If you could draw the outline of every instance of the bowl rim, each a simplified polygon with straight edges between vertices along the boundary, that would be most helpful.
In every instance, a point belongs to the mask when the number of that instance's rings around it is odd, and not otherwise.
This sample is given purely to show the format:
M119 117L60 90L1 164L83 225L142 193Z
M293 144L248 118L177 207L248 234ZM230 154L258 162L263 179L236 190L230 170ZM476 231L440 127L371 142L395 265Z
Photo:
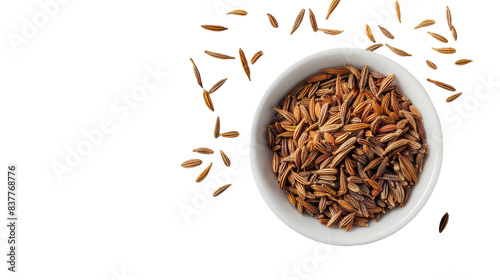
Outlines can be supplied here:
M262 97L256 110L253 118L251 130L251 146L250 153L252 174L258 190L267 205L271 210L283 223L296 232L308 238L325 244L347 246L367 244L383 239L395 233L404 227L415 218L422 209L432 194L438 180L442 164L443 150L442 130L438 114L427 92L420 82L405 68L391 59L380 54L360 49L352 48L331 48L305 57L292 64L272 82ZM413 208L400 220L392 226L376 235L366 237L356 241L347 241L339 242L334 240L321 238L303 229L299 229L289 223L282 215L273 202L271 197L263 190L264 186L260 182L263 175L259 170L256 159L258 151L256 142L262 129L258 127L259 117L266 107L266 101L287 76L312 60L339 54L340 51L344 54L355 55L361 53L365 55L369 53L374 56L384 59L386 64L392 64L391 67L399 69L398 76L403 75L410 79L413 79L419 87L418 91L425 93L418 97L423 98L430 107L431 114L429 117L436 120L433 124L433 132L439 131L431 136L436 140L432 152L436 154L436 158L433 164L433 169L427 184L426 188ZM426 158L426 166L430 164Z

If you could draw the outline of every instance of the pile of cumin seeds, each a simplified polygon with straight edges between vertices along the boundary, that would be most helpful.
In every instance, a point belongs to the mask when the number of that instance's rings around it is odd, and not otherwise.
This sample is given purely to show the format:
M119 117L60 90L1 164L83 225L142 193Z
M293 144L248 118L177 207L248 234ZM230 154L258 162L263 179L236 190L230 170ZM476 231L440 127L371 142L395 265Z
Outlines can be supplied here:
M387 76L371 71L367 65L361 69L346 64L344 68L325 69L302 82L284 98L276 108L276 116L268 128L268 146L274 153L272 166L280 187L286 194L291 204L302 214L307 214L319 220L322 224L331 227L335 225L348 231L354 226L366 227L371 219L378 221L383 214L396 207L403 207L408 200L412 187L418 180L418 175L422 170L425 157L429 151L426 141L426 136L420 113L394 83L395 74Z

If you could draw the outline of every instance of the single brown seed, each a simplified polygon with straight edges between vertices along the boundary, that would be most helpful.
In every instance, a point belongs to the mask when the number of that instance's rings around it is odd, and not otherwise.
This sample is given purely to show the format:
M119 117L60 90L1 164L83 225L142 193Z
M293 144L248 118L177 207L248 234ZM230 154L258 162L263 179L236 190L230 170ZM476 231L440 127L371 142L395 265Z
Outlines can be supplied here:
M229 29L223 26L215 25L201 25L201 27L207 30L217 32L228 30Z
M224 78L226 79L223 79L219 81L215 84L212 87L209 91L208 93L210 94L216 91L217 90L226 82L228 78Z
M394 39L395 38L390 31L389 31L385 28L379 25L378 26L379 28L383 34L385 36L390 39Z
M210 94L205 90L203 90L203 96L206 106L212 111L214 111L214 108L213 103L211 99Z
M374 51L383 46L383 44L375 44L373 45L372 45L366 48L366 50L374 52L372 51Z
M239 136L239 132L235 131L229 131L231 132L220 133L220 136L226 138L234 138Z
M316 32L318 31L318 28L316 18L314 14L310 8L309 10L309 17L311 25L313 31Z
M418 29L424 27L430 26L435 24L435 20L429 19L425 19L427 20L424 20L413 29Z
M217 117L214 131L214 137L217 138L220 136L220 119L221 118Z
M203 85L200 73L195 63L191 57L190 60L192 63L195 76L197 80L197 82L202 89L203 87Z
M242 66L249 80L251 81L250 73L250 69L245 55L242 49L240 47L239 52L240 58Z
M454 63L457 65L462 66L460 65L465 65L469 63L473 62L473 60L467 59L461 59L459 60L458 60Z
M216 190L213 194L213 197L216 197L221 194L225 191L231 186L232 186L232 184L228 184L226 185L225 185Z
M400 23L401 23L401 15L400 6L398 1L395 1L395 8L397 17Z
M444 43L448 43L448 40L443 36L439 34L431 32L426 32L430 35L437 40Z
M190 159L192 160L188 160L182 163L181 166L185 168L191 168L196 167L202 164L202 160L196 159Z
M446 54L452 54L456 53L456 49L454 48L448 47L446 48L431 48L434 50L439 53Z
M437 69L437 66L432 62L428 60L426 62L428 66L432 69Z
M377 94L378 95L380 95L382 93L391 85L395 78L395 74L392 74L383 79L383 80L380 85L379 90Z
M313 84L317 82L321 82L329 79L333 77L332 76L331 74L322 73L318 73L308 78L307 81L308 83Z
M297 17L292 28L292 30L290 34L291 35L298 29L301 24L305 13L305 9L302 9L297 16Z
M210 163L210 165L204 170L200 173L196 180L197 184L198 183L202 181L206 178L213 164L214 163Z
M333 0L329 7L326 18L327 21L335 9L338 5L340 1L341 0Z
M215 58L226 60L231 59L235 59L235 57L219 53L209 51L205 51L206 54Z
M252 65L256 63L259 58L264 54L262 51L258 51L260 52L255 53L251 60L251 63Z
M450 96L446 99L446 102L451 102L458 98L458 97L462 95L461 91L460 93L455 94Z
M449 218L449 214L447 213L445 213L442 218L439 225L439 233L442 233L445 228L446 228Z
M330 68L326 69L323 69L319 72L324 73L335 75L343 75L348 74L351 72L347 69L345 68Z
M274 16L268 13L267 15L269 19L270 23L274 28L278 28L279 26L277 21Z
M458 36L457 33L457 32L454 26L452 26L451 32L452 30L452 35L455 41L457 41Z
M438 81L427 78L429 79L426 80L444 89L451 91L456 91L456 89L452 86L448 84Z
M227 15L231 15L246 16L248 13L246 11L242 10L234 10L232 11L227 13Z
M451 12L448 6L446 6L446 10L447 22L448 25L450 30L451 31L453 27L452 21L452 17Z
M366 25L366 29L365 27L366 34L370 41L373 41L371 42L376 43L376 41L374 37L371 29L369 25L367 23Z
M317 29L320 31L326 34L331 35L336 35L340 34L344 32L343 30L339 30L325 29L319 28L321 29Z
M220 149L220 153L223 161L226 166L229 167L231 164L231 162L227 155L221 150Z
M208 148L205 148L201 147L203 148L198 148L193 150L193 152L195 152L201 154L209 155L214 153L214 151Z
M359 80L361 78L361 74L359 70L355 67L346 63L344 63L344 65L356 78L357 79ZM340 94L340 91L339 92Z
M398 55L403 56L412 56L412 55L400 49L393 47L388 44L385 44L391 51Z

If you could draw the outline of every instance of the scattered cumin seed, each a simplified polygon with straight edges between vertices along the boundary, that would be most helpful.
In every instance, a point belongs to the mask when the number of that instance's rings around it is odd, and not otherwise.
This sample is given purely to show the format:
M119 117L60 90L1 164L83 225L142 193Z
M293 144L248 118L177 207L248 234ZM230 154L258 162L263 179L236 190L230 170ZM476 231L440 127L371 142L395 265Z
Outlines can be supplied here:
M212 111L214 111L214 108L213 103L211 99L210 94L205 90L203 90L203 96L206 106Z
M309 17L311 25L313 31L316 32L318 31L318 28L316 18L314 14L310 8L309 10Z
M229 166L230 168L231 162L227 155L221 150L220 151L220 152L222 159L224 163L228 168Z
M270 23L274 28L278 28L279 26L277 21L274 16L268 13L267 15L269 19Z
M395 38L390 31L383 27L379 25L378 26L379 28L383 34L385 36L390 39L394 39Z
M457 41L458 36L457 33L457 32L454 26L452 26L451 32L452 30L452 35L455 41Z
M431 48L434 50L439 53L446 54L452 54L456 53L456 49L451 47L447 47L445 48Z
M210 31L219 32L224 31L229 29L223 26L215 25L201 25L201 27L205 29Z
M366 48L366 50L374 52L372 51L374 51L383 46L383 44L375 44L373 45L372 45Z
M467 59L461 59L459 60L458 60L454 63L457 65L462 66L460 65L465 65L469 63L473 62L473 60Z
M365 28L366 34L370 41L373 41L371 42L376 43L376 41L374 37L371 29L369 25L367 23Z
M258 51L260 52L255 53L251 60L251 63L252 65L256 63L259 58L264 54L262 51Z
M227 13L227 15L231 15L246 16L248 13L244 10L234 10L232 11Z
M445 213L442 218L439 225L439 233L442 233L445 228L446 228L449 218L449 214L447 213Z
M198 68L192 58L190 58L190 60L192 63L195 76L197 80L197 82L202 89L203 87L203 85L200 72L199 72Z
M206 54L215 58L222 59L222 60L235 59L235 57L219 53L209 51L205 51Z
M220 136L220 119L221 118L217 117L214 130L214 137L217 138Z
M412 55L400 49L393 47L388 44L385 44L391 51L398 55L403 56L412 56Z
M430 26L435 24L436 23L435 20L429 19L425 19L427 20L424 20L413 29L418 29L424 27Z
M226 185L225 185L216 190L213 194L213 197L216 197L221 194L225 191L231 186L232 186L232 184L228 184Z
M301 24L305 13L305 9L302 9L297 16L297 17L292 28L292 30L290 34L291 35L298 29Z
M214 153L214 151L208 148L205 148L201 147L203 148L198 148L193 150L193 152L195 152L201 154L209 155Z
M431 32L426 32L430 35L437 40L444 43L448 43L448 42L447 38L439 34Z
M207 168L202 171L196 179L197 184L198 183L204 180L207 176L210 171L211 167L212 167L213 163L210 163L210 164Z
M226 138L234 138L239 136L239 132L235 131L229 131L231 132L220 133L220 136Z
M400 6L398 1L395 1L395 8L397 17L400 23L401 23L401 15Z
M190 159L192 160L188 160L182 163L181 166L185 168L191 168L196 167L202 164L202 160L196 159Z
M326 34L331 35L336 35L340 34L344 32L343 30L339 30L325 29L319 28L318 30Z
M456 91L456 89L452 86L443 82L437 81L438 80L433 80L428 78L427 81L428 81L436 85L437 85L437 86L450 91Z
M335 9L338 5L340 1L341 0L333 0L329 7L326 18L327 21Z
M223 79L219 81L215 84L212 87L208 92L210 94L214 92L220 88L227 80L229 78L224 78L226 79Z
M458 97L462 95L462 92L449 96L446 100L446 102L451 102L458 98Z
M427 64L430 68L435 70L436 68L437 70L437 66L434 64L436 63L434 63L429 60L426 61Z
M240 48L239 50L240 60L243 68L249 80L251 81L250 73L250 69L245 55L242 49Z
M446 11L447 23L450 30L451 31L453 27L452 21L452 17L451 12L448 6L446 6Z

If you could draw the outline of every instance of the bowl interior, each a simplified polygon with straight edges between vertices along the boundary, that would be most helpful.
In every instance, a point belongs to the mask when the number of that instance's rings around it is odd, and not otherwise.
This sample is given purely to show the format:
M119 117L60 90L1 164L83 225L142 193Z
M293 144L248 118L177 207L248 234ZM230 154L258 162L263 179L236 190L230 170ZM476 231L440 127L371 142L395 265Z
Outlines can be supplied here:
M252 132L251 166L256 184L263 198L275 215L291 228L302 235L317 241L334 245L356 245L368 243L387 237L403 227L420 211L430 196L438 179L443 153L440 121L436 111L428 95L422 85L405 69L395 62L381 55L368 51L357 49L342 48L326 50L303 59L293 65L277 78L264 95L259 105L254 118ZM419 181L412 189L409 200L405 207L391 210L388 214L384 214L378 223L370 221L368 228L361 228L353 227L349 232L336 228L328 228L320 223L315 219L307 215L301 216L296 209L289 202L284 191L280 190L275 176L272 171L272 159L273 153L267 148L267 126L272 120L275 115L274 107L295 87L303 80L325 68L342 67L345 62L361 69L364 65L368 65L370 70L378 72L387 76L393 73L397 76L395 82L399 88L421 112L429 146L429 154L425 159L423 171L419 176Z

